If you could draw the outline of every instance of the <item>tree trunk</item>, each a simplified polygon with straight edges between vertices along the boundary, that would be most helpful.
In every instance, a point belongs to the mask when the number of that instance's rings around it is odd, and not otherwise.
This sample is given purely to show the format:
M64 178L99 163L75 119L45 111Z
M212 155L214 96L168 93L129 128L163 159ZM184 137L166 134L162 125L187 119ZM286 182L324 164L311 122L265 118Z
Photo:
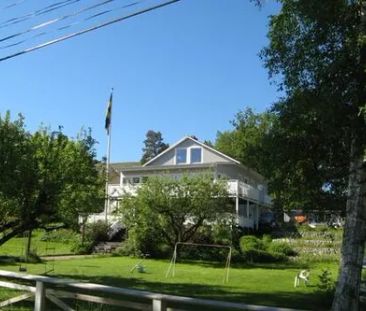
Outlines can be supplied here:
M359 310L359 294L362 266L366 236L366 206L365 202L366 190L366 168L360 144L353 140L352 145L348 195L346 209L346 219L343 237L340 268L337 285L332 307L333 311Z
M28 230L28 235L26 240L25 251L25 260L27 263L29 258L31 246L32 230Z

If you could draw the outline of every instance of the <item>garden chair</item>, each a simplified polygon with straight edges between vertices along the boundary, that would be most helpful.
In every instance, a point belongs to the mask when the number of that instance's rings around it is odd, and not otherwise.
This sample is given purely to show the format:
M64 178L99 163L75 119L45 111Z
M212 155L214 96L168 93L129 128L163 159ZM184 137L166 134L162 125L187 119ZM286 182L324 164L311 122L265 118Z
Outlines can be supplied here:
M309 282L309 278L310 274L309 270L301 270L295 277L294 286L295 288L299 286L301 279L304 283L306 287L307 286Z

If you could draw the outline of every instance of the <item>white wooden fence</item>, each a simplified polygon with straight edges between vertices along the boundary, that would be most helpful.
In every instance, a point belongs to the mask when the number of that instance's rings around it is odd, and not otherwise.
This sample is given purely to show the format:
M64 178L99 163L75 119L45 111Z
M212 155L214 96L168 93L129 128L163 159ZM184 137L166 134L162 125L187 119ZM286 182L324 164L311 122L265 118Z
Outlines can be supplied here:
M3 279L13 279L35 283L35 286L24 285L5 281L0 281L0 287L4 287L19 290L28 293L0 302L0 309L4 307L23 300L34 298L34 311L41 311L52 310L50 303L51 302L61 310L70 311L75 310L60 299L73 299L95 303L122 307L139 310L165 311L172 310L188 310L199 307L202 310L252 310L275 311L289 311L294 309L270 307L218 301L153 293L146 291L128 289L102 285L101 284L85 283L74 280L61 279L44 276L19 273L0 270L0 277Z

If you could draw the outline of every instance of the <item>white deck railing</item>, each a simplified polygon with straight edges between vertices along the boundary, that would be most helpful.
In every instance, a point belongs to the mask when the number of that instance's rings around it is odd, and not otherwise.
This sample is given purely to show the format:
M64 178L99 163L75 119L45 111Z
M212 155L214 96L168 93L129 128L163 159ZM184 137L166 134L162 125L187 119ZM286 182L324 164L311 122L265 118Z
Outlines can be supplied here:
M228 190L230 195L237 196L244 198L247 198L254 201L264 205L270 206L272 204L270 196L267 195L263 192L250 185L245 183L238 180L229 180L228 183Z
M227 180L228 187L228 191L230 195L234 196L238 195L238 196L243 198L247 198L264 205L268 206L272 205L270 196L266 195L265 193L260 191L254 187L238 180ZM109 195L112 197L119 197L126 193L133 195L136 195L137 190L142 184L125 184L121 185L117 184L110 184L109 187Z
M156 311L201 309L206 310L247 310L280 311L290 311L291 309L252 305L186 297L162 294L145 291L114 287L92 283L85 283L75 280L69 280L37 275L33 275L0 270L0 277L32 282L36 285L30 286L3 281L0 281L0 287L4 287L29 292L13 298L0 302L0 308L34 297L34 311L41 311L52 310L50 304L45 300L47 299L62 310L69 311L75 311L68 304L60 299L75 299L94 303L117 306L139 310L149 310ZM48 287L53 287L57 286L57 289ZM114 298L105 297L109 295ZM134 301L128 301L129 298Z

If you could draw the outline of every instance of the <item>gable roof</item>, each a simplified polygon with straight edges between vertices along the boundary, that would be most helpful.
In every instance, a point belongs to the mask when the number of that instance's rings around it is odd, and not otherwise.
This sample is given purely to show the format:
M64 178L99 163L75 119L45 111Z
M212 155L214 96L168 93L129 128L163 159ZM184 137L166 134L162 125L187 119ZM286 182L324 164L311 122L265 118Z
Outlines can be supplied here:
M240 164L240 162L230 157L211 147L189 136L185 136L180 140L150 160L143 165L143 167L145 167L149 165L168 152L174 149L185 141L190 140L194 142L204 148L211 151L212 152L236 164Z

